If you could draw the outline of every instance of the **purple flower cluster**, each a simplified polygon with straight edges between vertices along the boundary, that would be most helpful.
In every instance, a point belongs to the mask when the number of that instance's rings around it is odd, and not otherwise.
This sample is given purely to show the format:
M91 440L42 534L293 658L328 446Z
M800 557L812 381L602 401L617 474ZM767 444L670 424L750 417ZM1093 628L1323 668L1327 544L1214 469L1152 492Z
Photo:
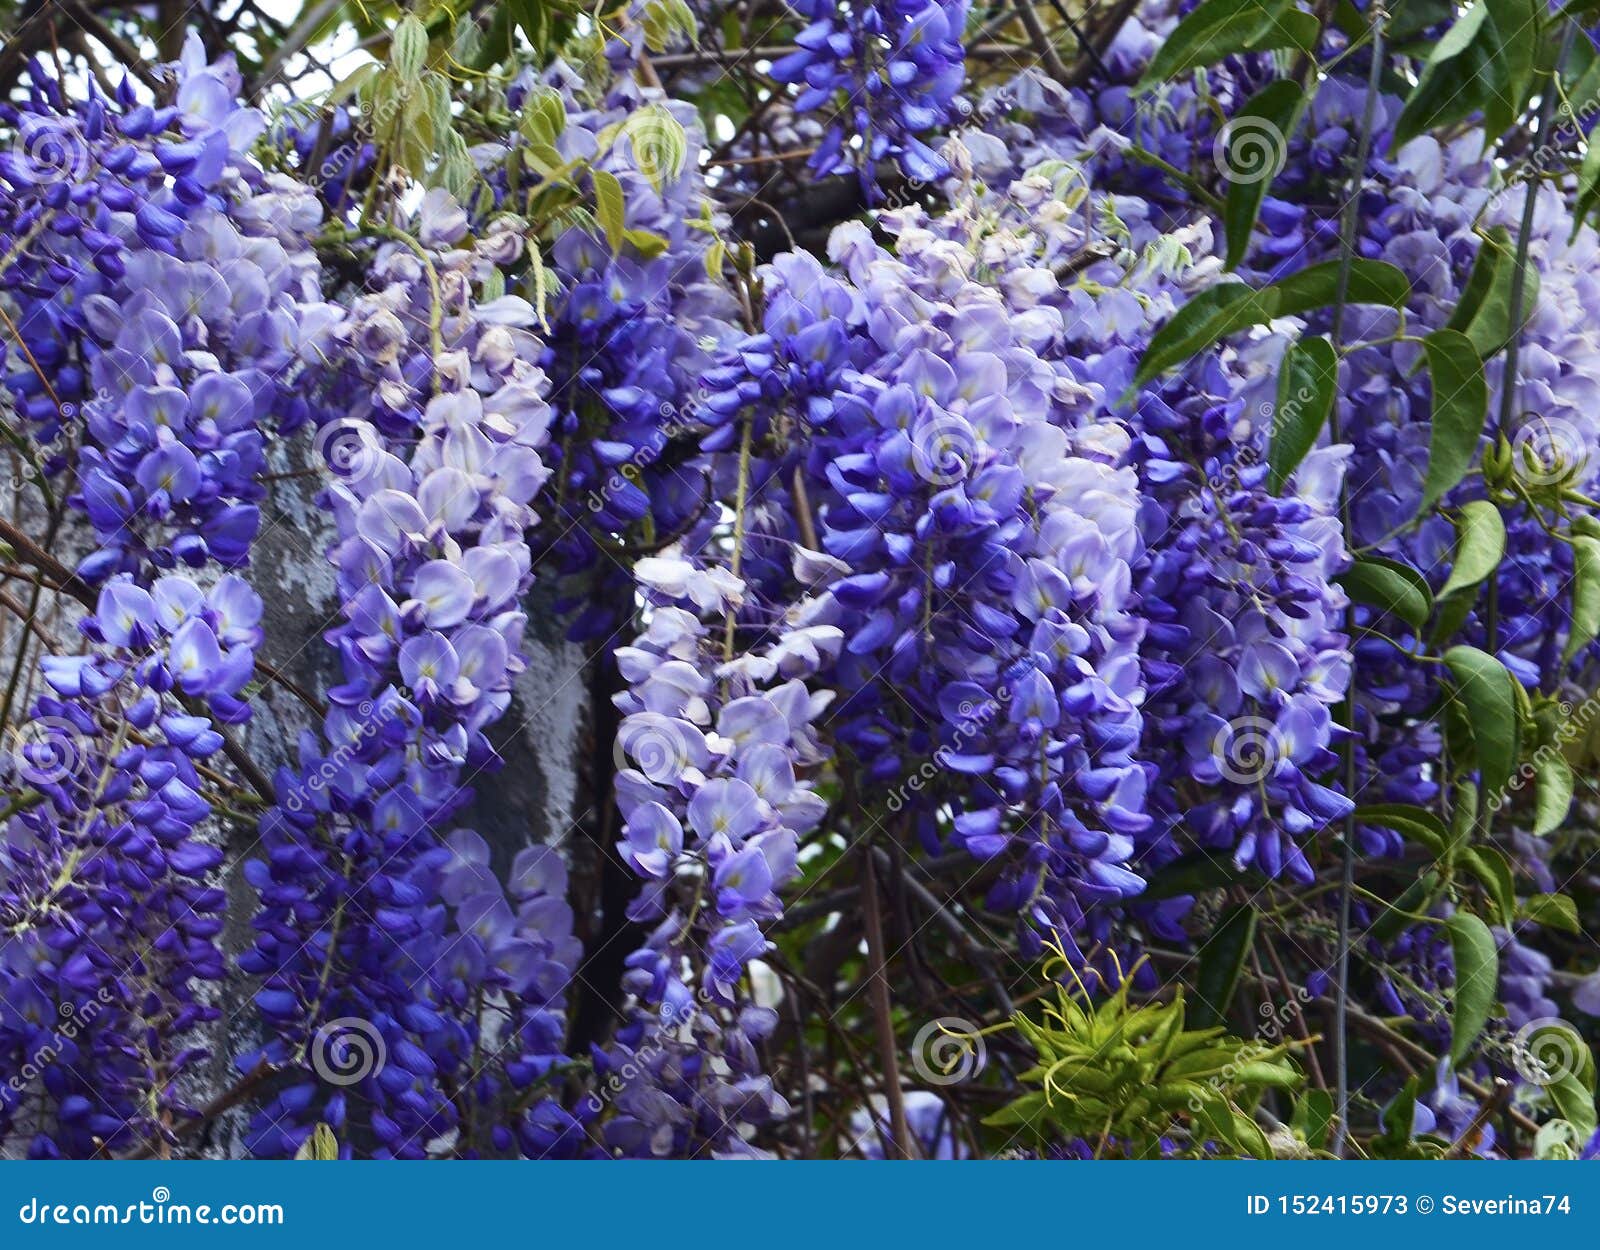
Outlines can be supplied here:
M807 165L819 175L837 174L859 168L865 185L874 186L877 162L895 159L907 177L929 183L947 175L949 166L923 138L957 120L965 76L965 54L962 39L968 8L966 0L853 0L845 5L826 0L793 0L792 7L807 23L794 38L800 49L776 61L771 70L772 78L801 88L793 106L798 113L822 112L827 129Z
M184 1080L206 1053L194 1030L218 1015L208 984L222 980L225 965L219 943L224 895L211 879L224 854L200 828L214 810L200 771L223 744L205 705L232 712L252 671L262 603L240 578L225 575L208 594L174 573L145 588L124 575L107 583L81 630L91 646L85 654L46 656L41 669L51 691L37 699L21 743L8 760L7 791L17 797L0 846L5 881L0 896L0 1056L11 1079L0 1096L0 1142L17 1131L31 1135L30 1155L80 1156L168 1135L193 1112Z
M615 179L623 194L625 238L613 241L587 226L566 229L550 249L551 308L542 336L552 415L551 459L557 509L547 559L562 580L561 610L572 617L572 637L605 643L625 627L631 584L625 570L605 550L628 538L654 544L687 531L708 507L705 468L693 461L696 385L707 360L706 347L726 337L735 307L726 289L707 270L707 252L721 223L711 212L697 164L704 139L693 110L620 81L598 108L581 109L571 83L553 72L543 84L527 74L510 91L511 107L524 107L531 91L559 92L568 111L558 150ZM680 131L687 146L678 161L672 145Z
M95 546L79 573L102 587L79 626L88 650L43 655L39 667L51 692L35 700L24 739L7 761L17 809L5 832L7 932L0 995L10 1006L0 1030L24 1080L9 1087L4 1130L31 1133L33 1154L79 1154L172 1136L188 1115L188 1074L207 1054L197 1029L218 1014L207 984L222 979L221 893L210 877L224 857L207 822L219 812L213 758L225 742L216 725L246 721L263 605L243 578L215 571L244 564L256 527L264 424L294 428L305 409L286 387L300 350L316 336L318 279L304 235L317 216L292 184L267 178L239 154L260 127L256 113L239 108L232 61L208 65L192 40L177 68L177 105L153 111L121 92L115 112L92 93L71 119L57 116L61 86L36 72L32 111L18 126L35 140L12 153L1 174L18 193L7 201L25 223L8 274L19 311L17 347L28 369L11 390L53 458L45 468L78 485L71 499L88 517ZM170 568L179 562L208 572L207 588ZM41 1004L51 1004L59 1029L42 1029ZM59 164L57 180L44 180L43 159Z

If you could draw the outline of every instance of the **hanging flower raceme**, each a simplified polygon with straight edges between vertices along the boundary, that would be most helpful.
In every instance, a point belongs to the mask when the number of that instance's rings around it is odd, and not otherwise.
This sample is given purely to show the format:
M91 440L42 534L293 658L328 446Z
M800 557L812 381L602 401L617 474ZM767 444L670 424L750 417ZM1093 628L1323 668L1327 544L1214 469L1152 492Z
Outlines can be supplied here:
M340 538L332 553L343 618L326 636L341 657L345 681L332 689L322 737L302 738L299 769L279 773L278 806L261 827L268 856L247 871L263 898L255 950L242 963L264 979L257 1003L277 1036L244 1064L285 1065L299 1072L256 1119L252 1145L259 1153L292 1153L318 1120L372 1134L379 1154L412 1157L447 1149L464 1154L530 1149L542 1128L525 1119L534 1091L561 1053L563 992L577 960L559 864L534 851L517 862L510 906L486 869L487 851L469 830L446 834L450 820L471 797L470 780L499 761L485 733L506 711L522 657L533 501L549 475L542 458L550 421L531 305L519 295L485 295L521 246L514 234L463 246L468 219L442 191L425 199L412 232L381 246L371 269L371 292L356 301L337 333L326 391L341 416L323 423L316 441L335 478L326 495ZM350 1074L352 1033L375 1061Z
M725 1156L750 1152L743 1130L786 1116L789 1107L760 1067L755 1047L778 1023L775 1011L753 1003L745 981L769 945L762 928L781 915L780 892L797 877L798 838L819 822L826 805L798 774L822 758L813 723L830 701L805 685L820 656L801 656L779 642L758 652L729 655L732 616L746 606L744 585L735 574L711 561L671 553L641 561L637 572L650 603L645 631L616 657L630 689L617 700L624 714L618 742L631 766L617 775L617 797L624 824L617 851L646 883L629 916L653 926L644 946L629 956L623 986L630 995L630 1017L611 1047L596 1054L595 1112L615 1101L603 1128L607 1149L617 1155ZM836 629L822 646L839 645Z

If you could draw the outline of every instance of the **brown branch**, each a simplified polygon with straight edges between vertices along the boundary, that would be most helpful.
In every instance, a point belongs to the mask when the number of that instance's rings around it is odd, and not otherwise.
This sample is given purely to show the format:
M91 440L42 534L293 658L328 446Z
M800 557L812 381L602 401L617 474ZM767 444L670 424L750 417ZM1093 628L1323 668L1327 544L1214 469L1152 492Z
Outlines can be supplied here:
M883 1070L882 1083L889 1110L895 1153L902 1158L917 1158L919 1153L910 1132L899 1075L897 1050L888 982L878 883L871 848L863 857L863 910L869 958L868 987Z

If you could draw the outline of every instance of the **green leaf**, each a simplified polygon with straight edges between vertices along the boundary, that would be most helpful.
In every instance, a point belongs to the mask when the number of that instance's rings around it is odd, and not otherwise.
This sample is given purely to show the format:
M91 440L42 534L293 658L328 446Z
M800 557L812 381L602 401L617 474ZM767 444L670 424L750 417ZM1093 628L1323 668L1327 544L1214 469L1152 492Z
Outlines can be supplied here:
M1415 923L1412 916L1426 914L1435 899L1442 879L1437 872L1429 870L1410 883L1406 888L1378 917L1368 929L1367 936L1385 945L1399 935L1402 930Z
M1046 1095L1040 1091L1023 1095L983 1119L983 1123L988 1126L1005 1127L1024 1125L1034 1128L1037 1133L1041 1130L1049 1110Z
M1143 86L1171 78L1195 68L1215 64L1233 53L1289 48L1308 54L1314 53L1319 28L1315 18L1297 9L1291 0L1207 0L1182 20L1157 50L1141 81Z
M1189 359L1230 333L1282 317L1298 315L1334 303L1339 295L1341 261L1333 260L1308 267L1259 290L1241 282L1226 282L1206 289L1182 306L1152 339L1138 367L1131 389L1135 391L1160 372ZM1350 262L1345 295L1347 302L1403 307L1410 292L1410 283L1402 271L1385 262L1356 258Z
M1196 983L1196 1000L1190 1012L1193 1025L1202 1028L1221 1023L1232 1000L1254 940L1257 918L1255 909L1247 904L1229 909L1201 950Z
M543 50L550 40L551 20L550 7L546 0L506 0L506 6L511 22L522 32L534 49Z
M1229 120L1223 131L1225 147L1221 165L1228 182L1223 215L1227 244L1226 269L1235 269L1244 259L1264 196L1286 159L1289 137L1307 100L1307 91L1299 82L1287 78L1274 81L1259 91Z
M1455 554L1450 575L1439 593L1441 599L1453 593L1478 585L1496 570L1504 554L1506 533L1502 516L1497 506L1487 500L1476 500L1466 504L1457 518L1458 532Z
M1535 818L1532 832L1534 836L1545 836L1561 827L1567 816L1574 798L1575 780L1571 766L1558 750L1545 750L1537 754L1534 764L1535 786Z
M1336 351L1326 337L1296 340L1287 348L1281 368L1269 444L1269 491L1279 493L1300 462L1315 444L1333 406L1337 389L1338 359Z
M1513 872L1509 862L1503 853L1491 845L1466 846L1459 854L1460 864L1471 871L1484 886L1493 910L1493 920L1505 926L1514 922L1516 911L1515 886Z
M1247 876L1233 864L1231 854L1200 851L1184 856L1164 866L1153 873L1140 897L1151 899L1171 898L1229 886L1239 882Z
M1577 195L1573 212L1573 236L1577 233L1596 203L1600 201L1600 139L1590 135L1585 141L1584 157L1579 170L1577 181Z
M1297 1101L1291 1120L1291 1126L1313 1150L1325 1149L1333 1117L1334 1105L1332 1095L1326 1090L1312 1088L1306 1090Z
M1565 1022L1553 1019L1528 1032L1519 1033L1517 1043L1526 1060L1545 1074L1540 1082L1561 1116L1577 1128L1579 1141L1586 1141L1596 1128L1596 1116L1594 1103L1595 1065L1593 1053L1574 1028Z
M1420 511L1426 513L1441 497L1461 481L1470 466L1484 428L1488 409L1488 390L1481 359L1469 339L1458 331L1443 329L1430 334L1423 342L1432 381L1433 398L1428 465Z
M1451 1060L1457 1070L1487 1022L1496 992L1498 968L1498 955L1492 933L1480 918L1459 910L1444 923L1452 945L1455 976L1452 1016Z
M396 23L391 39L390 63L404 81L414 83L419 82L425 63L429 45L427 30L423 23L413 15L407 14Z
M1419 572L1401 563L1377 556L1366 556L1356 560L1337 580L1352 600L1394 615L1417 630L1422 628L1432 611L1433 599L1426 581Z
M1220 326L1230 323L1246 303L1259 294L1256 290L1243 282L1229 281L1205 289L1183 304L1155 335L1141 360L1132 387L1136 389L1161 372L1198 354L1216 340L1222 332Z
M1420 134L1449 127L1482 112L1488 139L1493 140L1506 131L1520 113L1533 86L1541 28L1534 0L1477 0L1433 48L1416 86L1408 97L1395 127L1394 150Z
M624 196L620 183L614 174L602 169L593 169L591 173L597 206L597 218L614 255L621 250L626 230Z
M1600 634L1600 539L1585 535L1573 536L1574 579L1570 612L1571 628L1563 653L1563 661L1569 661Z
M1419 842L1440 859L1446 855L1450 839L1450 833L1438 816L1426 809L1412 805L1387 803L1359 806L1352 815L1356 822L1391 829Z
M1513 333L1511 305L1516 272L1516 258L1509 231L1504 227L1494 227L1484 235L1464 292L1446 327L1464 333L1472 343L1480 358L1486 361L1504 347ZM1539 288L1538 266L1525 265L1522 316L1524 325L1537 307Z
M1466 645L1457 645L1447 650L1443 658L1456 683L1456 696L1463 705L1470 724L1481 790L1486 799L1502 792L1518 760L1520 731L1515 679L1500 661L1482 650Z
M1582 934L1582 929L1574 900L1564 894L1536 894L1522 901L1517 913L1518 919L1575 934Z

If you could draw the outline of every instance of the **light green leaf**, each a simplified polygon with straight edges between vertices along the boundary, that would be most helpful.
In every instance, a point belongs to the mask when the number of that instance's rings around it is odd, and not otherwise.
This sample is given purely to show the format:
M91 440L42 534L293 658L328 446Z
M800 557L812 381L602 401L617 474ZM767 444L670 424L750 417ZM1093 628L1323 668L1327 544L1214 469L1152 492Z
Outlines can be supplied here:
M396 23L391 40L390 63L403 81L410 83L419 83L426 60L429 44L428 33L423 23L413 15L407 14Z
M1536 894L1524 900L1518 910L1517 918L1574 934L1582 934L1582 929L1574 900L1564 894Z
M1506 531L1498 506L1486 500L1476 500L1466 504L1457 518L1458 534L1455 554L1450 575L1439 594L1441 599L1453 593L1478 585L1495 571L1504 555Z
M1482 650L1466 645L1457 645L1447 650L1443 658L1456 684L1455 696L1463 705L1470 725L1481 790L1485 798L1499 794L1504 788L1518 760L1520 729L1515 679L1500 661Z
M1492 934L1482 920L1468 912L1458 911L1444 923L1450 937L1455 969L1455 984L1452 1009L1451 1061L1458 1069L1487 1022L1496 995L1498 968L1498 954Z
M597 205L597 218L615 255L621 250L626 229L624 197L620 182L611 172L595 168L591 173Z
M333 1161L338 1159L338 1142L332 1129L325 1123L319 1122L295 1155L296 1160Z
M1536 836L1545 836L1559 828L1566 819L1574 797L1575 785L1573 770L1565 758L1556 749L1538 753L1534 763L1535 783L1535 817L1532 833Z
M1574 576L1571 607L1571 628L1563 653L1563 661L1569 661L1600 634L1600 539L1585 535L1575 535L1572 540L1574 564Z

